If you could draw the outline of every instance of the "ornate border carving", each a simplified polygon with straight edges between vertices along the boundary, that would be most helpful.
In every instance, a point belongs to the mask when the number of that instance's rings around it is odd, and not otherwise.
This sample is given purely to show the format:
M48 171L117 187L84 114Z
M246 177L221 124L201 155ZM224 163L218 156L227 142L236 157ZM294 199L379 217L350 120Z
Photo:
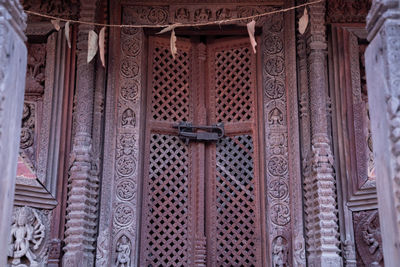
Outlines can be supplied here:
M132 245L130 256L132 262L136 262L137 246L137 212L141 211L137 204L140 184L141 160L139 153L142 138L140 134L142 113L141 109L142 101L141 89L145 86L142 67L144 63L144 48L145 40L143 32L137 29L114 30L113 40L120 39L120 47L114 47L111 55L120 65L112 67L112 73L118 77L110 85L115 91L109 90L107 98L109 108L106 112L106 140L105 151L113 151L105 157L100 222L100 233L107 233L111 248L107 256L98 256L97 266L104 266L117 261L117 241L123 233ZM292 27L290 23L286 24L284 17L281 13L266 21L258 20L258 25L263 26L263 36L260 44L263 55L262 66L264 101L266 151L267 155L265 176L267 181L265 198L269 204L267 210L271 215L266 218L269 226L267 230L269 251L268 260L272 262L272 248L276 237L281 236L287 241L288 263L294 261L300 266L305 266L304 249L304 240L302 236L301 195L293 186L301 184L298 164L293 161L298 160L297 136L294 130L289 132L288 125L297 126L297 109L292 108L297 101L295 91L295 77L289 79L285 74L287 66L293 63L294 55L286 50L295 48L289 42L290 37L284 30ZM215 9L210 14L202 3L186 6L170 5L152 5L147 2L145 6L114 5L115 11L121 8L122 22L127 23L147 23L152 24L182 20L209 19L214 16L239 16L240 5L230 5L228 10ZM244 5L246 12L259 12L272 9L271 5L261 6L252 6ZM117 208L126 211L130 214L115 212ZM104 251L101 246L97 246L99 255ZM292 238L292 234L298 230L299 234ZM112 220L105 218L113 214ZM292 215L293 210L297 211L296 215ZM129 112L129 120L126 119Z

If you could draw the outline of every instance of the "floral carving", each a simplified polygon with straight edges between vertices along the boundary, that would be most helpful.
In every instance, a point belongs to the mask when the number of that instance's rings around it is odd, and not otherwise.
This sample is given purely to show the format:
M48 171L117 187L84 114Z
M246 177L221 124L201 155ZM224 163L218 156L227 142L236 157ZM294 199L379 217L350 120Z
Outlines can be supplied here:
M132 175L136 168L136 160L133 156L129 155L124 155L117 159L117 170L119 174L123 176L127 176Z
M268 79L265 83L265 92L266 96L272 99L277 99L281 98L284 94L285 92L285 88L284 84L281 80L277 79Z
M121 60L121 73L124 77L128 78L132 78L138 75L139 71L139 67L137 63L128 58L125 58Z
M166 9L159 7L153 7L155 8L151 8L147 17L148 17L148 21L153 24L160 24L166 22L168 17L168 12Z
M122 98L128 101L132 101L136 102L138 100L139 92L139 86L137 82L133 80L132 80L128 82L127 82L121 86L121 94Z
M268 57L268 58L265 64L265 69L267 73L273 76L277 76L283 72L284 68L284 61L282 57L278 57L274 56L276 57Z
M117 185L117 189L116 191L117 195L120 199L124 201L128 201L134 198L136 194L136 186L134 182L130 180L123 180Z
M290 220L290 212L289 208L286 204L282 203L277 203L271 207L271 214L270 214L272 222L277 225L281 226L285 226Z
M288 187L286 183L283 180L279 179L277 180L272 180L269 184L269 193L273 198L277 199L281 199L288 195Z
M132 208L128 205L123 203L117 206L114 213L115 222L121 226L125 226L131 223L134 219L134 212Z
M155 6L151 7L145 6L135 6L133 7L129 7L124 10L124 20L129 24L138 24L142 23L149 24L165 24L168 20L168 8L160 6Z
M273 156L268 163L268 169L271 174L276 176L283 175L287 172L288 168L287 163L287 161L284 157L280 156Z
M140 43L138 40L132 39L134 40L130 39L127 38L122 40L122 50L125 54L127 56L134 57L138 55L141 51Z
M282 51L283 47L283 43L280 37L281 36L271 35L264 40L265 50L268 54L276 54Z

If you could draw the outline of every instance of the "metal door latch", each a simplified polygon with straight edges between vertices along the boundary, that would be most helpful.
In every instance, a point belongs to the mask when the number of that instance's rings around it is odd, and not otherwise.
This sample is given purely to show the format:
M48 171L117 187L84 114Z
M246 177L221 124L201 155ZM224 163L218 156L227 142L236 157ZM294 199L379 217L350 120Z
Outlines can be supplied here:
M219 123L215 125L210 126L196 125L192 125L192 123L185 122L181 122L173 127L178 129L178 136L187 144L191 141L198 141L198 142L202 141L206 142L213 141L217 141L224 137L224 127L223 123Z

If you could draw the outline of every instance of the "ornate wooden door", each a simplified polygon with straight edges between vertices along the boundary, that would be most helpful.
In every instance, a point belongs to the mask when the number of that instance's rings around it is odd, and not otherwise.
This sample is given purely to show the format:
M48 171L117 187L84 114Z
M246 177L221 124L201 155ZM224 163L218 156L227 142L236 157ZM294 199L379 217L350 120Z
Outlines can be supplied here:
M257 98L257 60L249 44L248 38L231 39L223 38L202 43L196 40L178 38L178 55L173 60L169 48L169 39L151 36L149 40L147 110L145 148L145 165L143 179L143 190L140 257L140 266L262 266L265 248L262 225L262 180L260 176L260 160ZM187 144L178 137L177 130L172 127L182 121L203 125L223 123L225 128L225 137L217 142L191 142Z

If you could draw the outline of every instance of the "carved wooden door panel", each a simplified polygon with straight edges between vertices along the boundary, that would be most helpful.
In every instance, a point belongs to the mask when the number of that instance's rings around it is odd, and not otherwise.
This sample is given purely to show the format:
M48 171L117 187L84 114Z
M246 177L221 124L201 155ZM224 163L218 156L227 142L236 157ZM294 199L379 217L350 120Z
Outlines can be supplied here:
M222 38L202 43L194 39L177 38L178 54L174 60L171 55L169 39L157 37L149 37L147 112L145 142L145 164L143 180L142 214L140 256L140 266L261 266L263 246L261 209L262 210L258 142L256 58L252 51L247 38L232 39ZM178 137L178 131L172 127L182 121L186 121L201 125L223 123L225 128L225 137L217 142L191 142L187 144Z

